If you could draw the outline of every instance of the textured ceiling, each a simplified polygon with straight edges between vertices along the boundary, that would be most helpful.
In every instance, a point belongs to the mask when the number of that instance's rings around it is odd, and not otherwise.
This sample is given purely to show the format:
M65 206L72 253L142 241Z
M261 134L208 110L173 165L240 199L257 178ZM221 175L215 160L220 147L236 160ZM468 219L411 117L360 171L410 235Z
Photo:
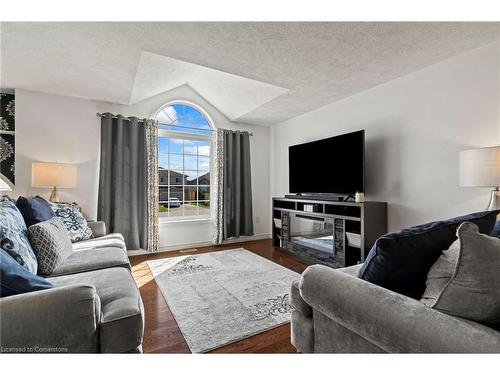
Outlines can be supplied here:
M286 92L286 89L250 79L178 60L160 55L147 52L142 52L131 97L131 102L137 102L157 94L168 91L184 84L188 85L209 101L230 119L235 120L249 112L263 105L267 102Z
M280 122L438 62L452 56L500 39L500 23L345 23L141 23L2 23L1 86L9 88L21 88L125 104L130 104L185 84L190 85L229 118L236 121L267 125Z

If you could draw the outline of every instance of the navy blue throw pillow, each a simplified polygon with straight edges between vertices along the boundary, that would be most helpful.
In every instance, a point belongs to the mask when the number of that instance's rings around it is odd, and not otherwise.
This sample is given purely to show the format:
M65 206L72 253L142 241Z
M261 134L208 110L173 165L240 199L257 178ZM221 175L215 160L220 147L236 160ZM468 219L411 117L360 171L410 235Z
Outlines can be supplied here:
M442 251L447 249L456 239L456 230L460 224L466 221L474 223L478 226L481 233L490 234L495 224L497 215L500 211L485 211L445 220L420 225L408 228L401 231L384 235L376 241L358 274L359 278L406 296L416 299L420 299L426 287L427 275L431 267L441 255Z
M40 290L48 289L53 287L53 285L43 278L35 275L31 273L14 260L8 253L0 249L0 296L5 297Z
M498 221L497 221L490 235L491 236L495 237L500 238L500 220Z
M16 205L23 217L25 221L27 227L50 219L56 216L51 207L49 203L44 199L38 196L34 197L26 197L20 196L17 200Z

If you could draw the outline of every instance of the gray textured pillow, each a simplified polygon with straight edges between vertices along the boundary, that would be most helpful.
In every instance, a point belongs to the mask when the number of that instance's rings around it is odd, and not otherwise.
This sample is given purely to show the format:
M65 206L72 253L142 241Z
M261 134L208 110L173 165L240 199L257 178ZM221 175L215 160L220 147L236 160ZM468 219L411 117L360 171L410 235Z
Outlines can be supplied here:
M443 251L441 255L431 268L427 276L426 289L420 301L431 307L435 304L440 294L444 289L451 278L456 267L460 250L460 241L458 238L448 249Z
M497 326L500 322L500 239L479 233L478 227L474 224L469 222L464 222L457 229L458 240L453 243L448 250L444 251L442 255L430 270L426 285L426 290L421 300L425 304L442 312L487 324Z
M66 228L64 224L57 216L46 221L33 225L28 228L31 243L35 251L38 262L39 273L44 274L50 274L72 254L72 244Z

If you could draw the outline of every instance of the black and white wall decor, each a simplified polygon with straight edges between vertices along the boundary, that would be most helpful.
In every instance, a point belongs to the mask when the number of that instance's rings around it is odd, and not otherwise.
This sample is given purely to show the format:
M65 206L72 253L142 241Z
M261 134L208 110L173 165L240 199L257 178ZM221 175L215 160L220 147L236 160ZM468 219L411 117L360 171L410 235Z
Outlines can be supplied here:
M15 95L8 93L0 93L0 179L11 188L13 188L15 184Z

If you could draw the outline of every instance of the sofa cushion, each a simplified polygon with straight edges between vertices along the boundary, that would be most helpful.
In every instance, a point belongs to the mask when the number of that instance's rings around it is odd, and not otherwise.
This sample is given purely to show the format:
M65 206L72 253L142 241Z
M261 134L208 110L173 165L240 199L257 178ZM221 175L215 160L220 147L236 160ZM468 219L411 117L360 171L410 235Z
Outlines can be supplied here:
M72 242L76 242L89 239L93 237L93 233L81 211L81 209L76 203L58 202L49 202L50 205L56 216L62 220L68 231Z
M38 196L34 197L27 197L19 196L16 202L16 205L21 213L23 217L28 228L32 225L48 220L56 216L51 207L49 203L44 199Z
M86 250L95 248L110 247L116 247L121 249L126 253L126 247L122 234L113 233L98 238L94 238L73 243L73 250L75 251Z
M27 228L22 215L12 200L7 196L0 197L0 248L5 251L16 261L30 272L36 275L38 267L36 257L28 238Z
M109 247L107 248L98 248L79 251L73 251L69 257L51 273L50 277L85 272L114 267L122 267L130 269L130 264L126 253L121 249L117 247Z
M390 233L381 237L376 241L358 274L360 278L396 292L416 299L420 299L426 287L425 283L429 270L439 257L442 251L448 248L456 240L456 230L461 223L468 221L477 225L481 233L490 234L496 221L496 217L499 211L485 211L441 221L424 224L408 228L396 233Z
M498 271L500 267L500 239L480 233L477 226L466 221L457 230L458 241L451 246L449 250L445 251L431 269L428 276L426 290L421 301L425 304L444 313L479 322L487 325L496 326L500 323L500 275Z
M91 272L55 277L50 279L55 286L75 285L81 284L94 286L101 302L101 312L102 316L99 328L99 336L101 352L111 353L135 350L142 343L143 329L143 307L139 292L131 273L126 268L110 268Z
M65 226L59 218L54 217L49 220L32 225L28 229L30 240L35 251L38 263L38 269L40 274L50 274L68 258L72 253L72 244Z
M18 263L6 252L0 249L0 296L5 297L30 292L52 288L52 284L43 278L32 274Z

